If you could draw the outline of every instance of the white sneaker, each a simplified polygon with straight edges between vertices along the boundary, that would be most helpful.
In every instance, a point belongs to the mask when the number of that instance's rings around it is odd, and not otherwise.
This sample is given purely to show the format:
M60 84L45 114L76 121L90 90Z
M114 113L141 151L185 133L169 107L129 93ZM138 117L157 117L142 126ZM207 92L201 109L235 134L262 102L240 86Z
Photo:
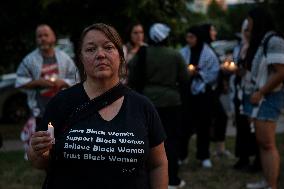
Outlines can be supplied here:
M206 159L201 162L203 163L201 163L203 168L212 168L212 163L210 159Z
M186 184L187 183L183 180L181 180L179 185L168 185L168 189L179 189L183 188Z
M267 185L269 184L265 181L267 180L262 179L264 180L262 180L255 182L247 183L246 186L247 189L260 189L271 188Z

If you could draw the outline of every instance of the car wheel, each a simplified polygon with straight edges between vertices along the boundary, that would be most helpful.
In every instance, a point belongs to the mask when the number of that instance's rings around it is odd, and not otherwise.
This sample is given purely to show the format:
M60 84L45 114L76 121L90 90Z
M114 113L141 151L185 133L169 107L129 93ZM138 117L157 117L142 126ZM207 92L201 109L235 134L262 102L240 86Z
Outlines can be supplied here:
M9 97L5 102L3 108L3 120L8 123L17 123L24 122L28 118L30 113L27 104L27 98L25 94L21 93L17 93Z

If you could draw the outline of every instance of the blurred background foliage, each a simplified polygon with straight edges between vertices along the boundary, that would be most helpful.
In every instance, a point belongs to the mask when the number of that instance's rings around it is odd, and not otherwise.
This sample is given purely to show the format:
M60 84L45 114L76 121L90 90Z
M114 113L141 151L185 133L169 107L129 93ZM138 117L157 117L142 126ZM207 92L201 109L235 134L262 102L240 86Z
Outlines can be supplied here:
M99 0L24 0L16 0L10 1L4 0L0 2L0 23L1 27L0 48L0 74L11 72L15 71L22 58L35 47L34 37L34 32L37 25L43 23L49 24L55 31L58 37L70 37L76 47L79 36L84 27L96 22L102 22L113 25L119 32L124 40L125 39L127 25L132 21L139 20L145 27L146 32L152 23L157 22L163 22L169 24L172 29L172 42L173 46L179 46L183 41L185 29L194 24L209 22L214 23L219 31L218 34L219 39L231 39L235 37L235 33L239 32L241 23L246 16L247 12L255 4L240 4L228 7L226 11L222 10L217 4L215 0L212 1L208 8L207 14L197 13L190 10L188 4L191 0ZM271 10L277 23L279 23L280 30L284 32L284 22L280 22L284 15L282 3L269 3L266 1L261 4Z

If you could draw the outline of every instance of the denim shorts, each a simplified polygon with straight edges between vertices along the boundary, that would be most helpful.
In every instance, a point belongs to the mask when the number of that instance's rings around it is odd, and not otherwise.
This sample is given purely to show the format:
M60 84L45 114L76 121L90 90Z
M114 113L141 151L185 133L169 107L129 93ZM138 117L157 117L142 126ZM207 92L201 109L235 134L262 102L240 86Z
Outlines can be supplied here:
M284 92L282 89L281 91L273 92L266 95L265 95L264 99L261 104L255 116L253 116L253 109L258 106L255 106L250 103L250 95L244 95L243 100L243 111L245 115L256 118L257 120L272 121L277 121L281 113L281 111L284 106Z

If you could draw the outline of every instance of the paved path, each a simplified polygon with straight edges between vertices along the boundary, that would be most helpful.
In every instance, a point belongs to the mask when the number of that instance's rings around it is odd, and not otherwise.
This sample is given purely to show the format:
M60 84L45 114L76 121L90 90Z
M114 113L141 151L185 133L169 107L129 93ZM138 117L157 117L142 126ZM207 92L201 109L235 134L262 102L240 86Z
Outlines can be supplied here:
M12 151L23 150L23 145L22 141L18 140L5 140L7 141L3 141L3 145L1 149L0 147L0 152ZM232 125L232 121L230 120L228 124L227 132L227 136L235 136L236 132L236 128ZM278 122L277 131L277 133L284 133L284 115L282 116L281 116Z

